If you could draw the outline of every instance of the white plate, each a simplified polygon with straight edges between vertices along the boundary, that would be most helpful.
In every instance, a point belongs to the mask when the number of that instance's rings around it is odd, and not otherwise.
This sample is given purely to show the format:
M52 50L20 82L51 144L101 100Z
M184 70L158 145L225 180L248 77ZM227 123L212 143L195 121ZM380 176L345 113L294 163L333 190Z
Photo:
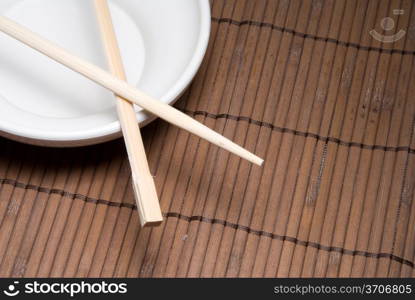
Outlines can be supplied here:
M116 113L114 97L110 92L0 32L0 134L9 138L28 143L49 146L81 146L110 140L120 135L120 127ZM166 103L172 104L191 81L200 65L206 50L210 31L210 10L208 0L112 0L110 7L129 83ZM107 65L101 42L92 0L0 0L0 14L10 18L77 55L106 69ZM141 127L155 118L136 108Z

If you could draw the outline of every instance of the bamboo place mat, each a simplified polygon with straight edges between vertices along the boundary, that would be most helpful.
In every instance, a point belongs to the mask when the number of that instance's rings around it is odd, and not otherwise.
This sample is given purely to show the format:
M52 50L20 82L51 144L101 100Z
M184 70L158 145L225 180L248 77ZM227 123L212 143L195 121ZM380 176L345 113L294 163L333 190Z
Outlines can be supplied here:
M55 277L184 277L367 276L415 276L415 203L414 199L415 127L415 3L410 0L360 1L331 0L319 1L213 0L212 4L212 30L210 44L203 64L193 84L175 106L266 159L264 168L257 167L158 119L142 131L165 218L162 226L141 229L132 193L128 163L122 140L84 148L70 149L46 149L0 139L0 276ZM405 29L405 36L394 43L381 43L369 35L371 29L390 35ZM390 15L396 20L394 29L387 33L380 28L380 19ZM393 15L392 11L399 8L405 12L401 15Z

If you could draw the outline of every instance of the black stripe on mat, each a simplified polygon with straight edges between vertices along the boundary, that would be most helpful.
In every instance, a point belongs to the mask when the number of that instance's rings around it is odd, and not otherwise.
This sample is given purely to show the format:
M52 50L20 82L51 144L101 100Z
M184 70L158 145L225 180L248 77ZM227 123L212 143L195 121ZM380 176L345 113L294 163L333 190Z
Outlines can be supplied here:
M189 222L193 222L196 221L211 224L217 224L237 230L245 231L249 234L253 234L262 237L267 237L271 239L290 242L297 245L301 245L305 247L311 247L320 250L355 256L360 256L379 259L380 258L387 258L408 266L412 268L415 268L414 262L392 254L390 253L376 253L364 251L346 249L340 247L326 246L315 242L300 240L294 237L276 234L260 230L253 229L247 226L229 222L228 221L200 216L187 216L174 212L168 212L163 214L167 218L175 218ZM0 184L4 184L11 185L18 188L28 189L43 193L60 195L72 199L78 199L90 203L106 205L119 208L123 207L136 210L136 205L127 203L121 203L100 199L92 198L87 196L58 189L51 189L30 184L26 184L10 179L0 179Z
M319 41L331 43L342 46L355 48L359 50L368 51L375 51L381 53L392 54L411 55L415 55L415 51L404 50L398 49L386 49L375 47L365 46L355 43L340 41L332 38L326 37L322 37L300 32L295 31L295 30L279 26L269 23L251 20L245 20L239 21L228 18L220 18L212 17L211 20L218 23L226 23L238 26L242 26L246 25L251 26L255 26L265 28L269 28L283 33L286 32L305 39L312 39L316 41Z
M257 120L252 119L248 117L232 115L223 113L224 114L214 114L204 111L196 111L184 110L185 113L195 116L200 115L211 118L216 119L228 119L236 121L244 121L256 125L263 127L269 128L274 131L282 133L286 133L293 134L299 136L306 137L310 137L326 143L331 142L347 147L355 147L363 149L372 150L380 150L384 151L397 152L404 151L410 153L415 154L415 149L411 148L407 146L400 146L396 147L380 145L372 145L354 142L348 142L337 138L321 136L317 134L308 132L304 132L296 130L283 127L279 127L269 123Z

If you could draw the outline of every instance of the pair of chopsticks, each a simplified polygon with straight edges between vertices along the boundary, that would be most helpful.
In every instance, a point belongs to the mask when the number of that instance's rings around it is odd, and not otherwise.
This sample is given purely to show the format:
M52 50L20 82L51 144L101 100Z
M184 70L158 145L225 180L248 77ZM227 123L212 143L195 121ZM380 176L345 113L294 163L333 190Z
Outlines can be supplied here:
M106 0L94 0L98 19L109 65L112 74L82 59L71 54L47 40L5 17L0 16L0 30L10 36L95 82L113 92L117 99L117 110L128 154L132 172L133 185L138 209L142 226L162 222L162 216L153 178L150 172L134 109L133 103L169 122L257 165L262 165L262 159L178 110L147 95L126 82L120 54L110 14Z

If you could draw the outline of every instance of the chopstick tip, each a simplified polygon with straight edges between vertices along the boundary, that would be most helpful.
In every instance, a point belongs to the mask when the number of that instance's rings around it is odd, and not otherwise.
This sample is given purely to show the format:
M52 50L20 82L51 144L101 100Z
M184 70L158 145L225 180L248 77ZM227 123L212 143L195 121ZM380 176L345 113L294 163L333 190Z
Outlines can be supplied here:
M163 221L163 219L155 219L157 220L143 221L139 222L141 223L141 227L156 227L160 225Z
M259 166L262 166L264 161L262 158L256 156L251 160L252 162L253 163Z

